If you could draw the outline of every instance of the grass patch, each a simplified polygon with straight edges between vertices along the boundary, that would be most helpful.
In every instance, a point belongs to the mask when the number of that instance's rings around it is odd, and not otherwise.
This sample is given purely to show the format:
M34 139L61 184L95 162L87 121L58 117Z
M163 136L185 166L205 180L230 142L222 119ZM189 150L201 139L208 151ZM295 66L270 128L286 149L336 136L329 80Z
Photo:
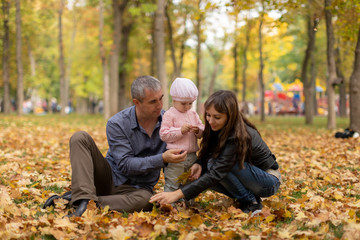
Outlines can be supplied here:
M58 187L57 185L52 185L54 186L48 186L43 189L53 192L58 193L59 193L59 194L63 192L64 191L62 187Z
M331 233L332 231L335 237L340 239L344 233L344 227L343 223L342 223L337 226L333 224L330 221L329 225Z
M306 192L296 191L294 192L292 192L291 197L295 198L296 199L301 199L304 194L305 196Z

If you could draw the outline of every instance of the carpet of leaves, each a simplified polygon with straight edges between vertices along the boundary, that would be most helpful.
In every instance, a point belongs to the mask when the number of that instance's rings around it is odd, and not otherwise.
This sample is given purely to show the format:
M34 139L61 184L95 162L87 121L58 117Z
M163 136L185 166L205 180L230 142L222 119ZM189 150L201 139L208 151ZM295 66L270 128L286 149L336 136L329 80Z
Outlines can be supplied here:
M293 128L268 128L258 125L263 137L277 157L281 168L283 183L275 196L263 199L264 208L261 214L253 217L234 207L232 200L223 195L209 191L203 193L196 198L194 205L188 208L180 207L176 210L171 207L158 208L154 207L152 212L139 212L131 213L111 211L106 207L99 210L92 201L82 217L63 217L72 211L65 200L56 201L56 206L42 210L42 205L49 196L63 193L70 190L71 170L68 155L68 140L75 131L82 130L88 131L94 138L100 150L105 154L107 149L105 130L105 121L98 117L89 116L85 118L53 116L27 116L23 117L7 116L0 116L0 239L181 239L360 239L360 139L334 139L334 131L323 129L311 130L305 127ZM162 191L164 181L162 176L154 191Z

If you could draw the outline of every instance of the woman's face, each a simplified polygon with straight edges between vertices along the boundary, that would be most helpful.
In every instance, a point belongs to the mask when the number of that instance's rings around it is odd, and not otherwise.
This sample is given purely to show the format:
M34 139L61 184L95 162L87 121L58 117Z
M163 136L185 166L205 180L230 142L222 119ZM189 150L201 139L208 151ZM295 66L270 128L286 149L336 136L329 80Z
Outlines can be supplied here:
M215 131L221 130L226 124L228 119L227 115L224 113L220 113L217 111L215 109L213 105L211 105L206 111L206 119L211 127L212 130Z

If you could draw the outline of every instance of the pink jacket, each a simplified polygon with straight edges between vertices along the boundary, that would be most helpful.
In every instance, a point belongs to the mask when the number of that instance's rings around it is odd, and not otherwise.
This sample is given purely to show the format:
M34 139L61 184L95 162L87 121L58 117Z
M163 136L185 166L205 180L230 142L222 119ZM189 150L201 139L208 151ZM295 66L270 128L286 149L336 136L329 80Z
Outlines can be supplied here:
M185 113L181 113L172 106L168 111L166 111L162 118L162 124L160 130L160 137L163 141L167 143L167 149L181 149L185 151L191 152L195 152L199 150L197 139L202 137L204 126L198 115L195 111L191 109ZM181 132L181 127L185 124L190 124L194 126L198 126L200 130L198 134L191 132L185 133L184 136Z

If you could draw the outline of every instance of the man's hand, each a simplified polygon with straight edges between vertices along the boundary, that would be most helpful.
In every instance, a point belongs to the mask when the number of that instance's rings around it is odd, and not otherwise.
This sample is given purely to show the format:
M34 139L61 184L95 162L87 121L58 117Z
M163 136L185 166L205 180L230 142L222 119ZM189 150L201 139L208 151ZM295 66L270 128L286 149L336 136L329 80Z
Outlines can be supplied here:
M184 197L184 195L180 188L178 190L171 192L163 192L156 194L150 198L149 202L151 203L156 202L160 203L161 205L168 204L172 203Z
M202 169L201 165L200 165L196 163L194 164L193 164L190 170L191 170L191 173L189 179L191 180L195 180L199 178L201 174Z
M166 163L177 163L182 162L186 159L187 153L187 151L183 152L182 151L181 149L172 149L165 151L162 155L163 161Z

